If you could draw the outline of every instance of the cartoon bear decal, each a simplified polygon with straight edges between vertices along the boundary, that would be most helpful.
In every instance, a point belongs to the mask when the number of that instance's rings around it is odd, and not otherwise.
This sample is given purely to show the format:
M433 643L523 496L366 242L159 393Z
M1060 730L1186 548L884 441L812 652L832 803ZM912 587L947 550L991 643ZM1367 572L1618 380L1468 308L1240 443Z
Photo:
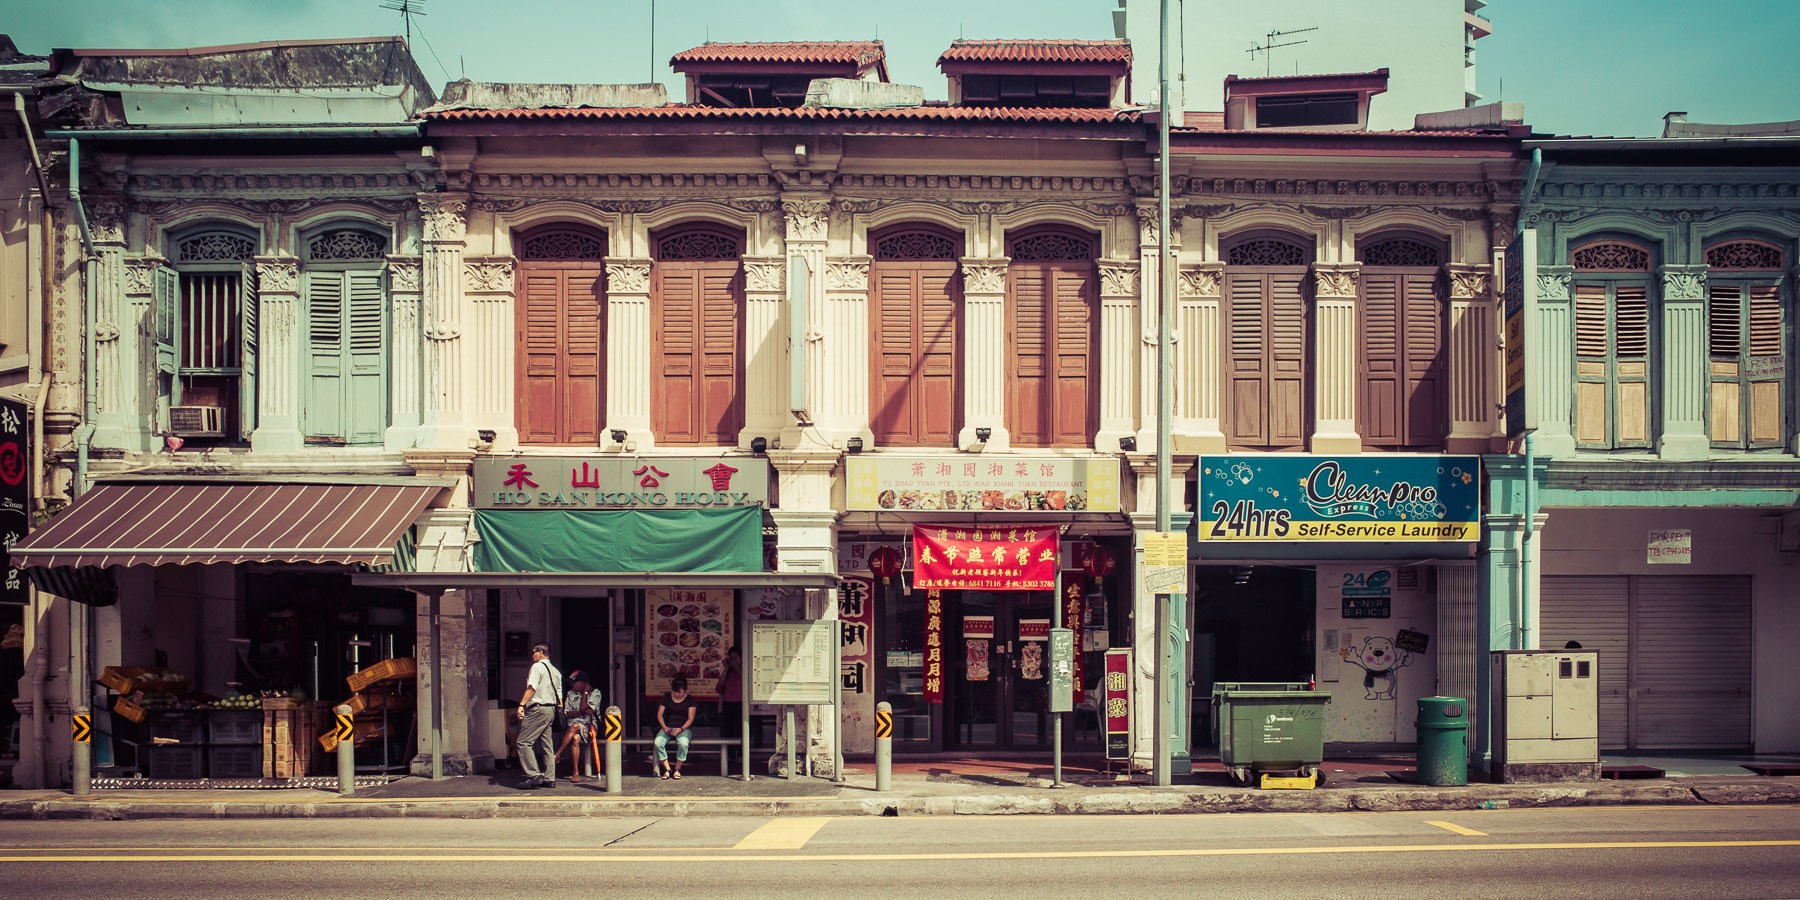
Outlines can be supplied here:
M1365 691L1365 700L1396 700L1397 670L1410 664L1413 659L1411 652L1397 649L1393 640L1386 637L1366 637L1360 650L1347 646L1340 648L1340 657L1364 670L1363 684Z

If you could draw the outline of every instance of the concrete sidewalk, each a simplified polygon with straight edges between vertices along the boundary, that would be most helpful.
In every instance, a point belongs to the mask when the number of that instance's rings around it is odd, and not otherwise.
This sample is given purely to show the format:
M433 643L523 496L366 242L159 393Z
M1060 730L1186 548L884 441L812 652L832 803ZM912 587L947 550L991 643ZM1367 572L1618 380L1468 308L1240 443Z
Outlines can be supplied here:
M78 800L65 791L0 792L0 819L293 818L429 817L433 818L735 816L874 816L1399 811L1575 806L1800 803L1800 778L1723 775L1536 785L1474 784L1456 787L1428 787L1410 783L1410 758L1328 761L1326 785L1314 790L1265 790L1232 786L1216 763L1200 762L1181 784L1166 788L1114 781L1088 767L1072 765L1065 770L1066 786L1051 787L1043 760L910 760L897 764L892 791L876 792L871 764L851 763L844 784L804 778L791 781L762 775L746 783L693 769L681 781L661 780L636 772L625 775L621 796L611 796L589 778L572 785L565 777L554 789L518 790L516 773L500 773L440 780L409 778L344 797L321 790L103 790Z

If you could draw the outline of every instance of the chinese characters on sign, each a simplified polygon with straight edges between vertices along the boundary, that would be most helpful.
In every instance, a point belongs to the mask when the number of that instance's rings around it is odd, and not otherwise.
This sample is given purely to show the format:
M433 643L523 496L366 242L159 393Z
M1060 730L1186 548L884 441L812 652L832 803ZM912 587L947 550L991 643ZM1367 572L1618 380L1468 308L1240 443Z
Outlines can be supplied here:
M840 665L842 717L846 751L854 753L873 752L872 729L862 727L864 723L874 721L874 701L873 665L875 649L874 620L874 592L872 579L857 575L847 575L840 581L838 602L841 638Z
M1111 760L1131 758L1132 742L1130 699L1132 651L1128 648L1118 648L1106 651L1101 698L1106 744L1105 758Z
M1079 635L1081 628L1084 606L1085 578L1082 574L1071 572L1065 574L1062 590L1063 616L1064 627L1072 629ZM1082 701L1083 671L1082 653L1077 650L1073 655L1072 669L1073 689L1072 708L1079 707Z
M645 694L656 698L667 692L673 678L680 674L688 679L691 694L702 699L716 699L723 670L723 658L733 639L734 592L727 590L652 590L645 591Z
M29 527L29 461L25 404L10 400L0 400L0 548L9 558L5 568L4 583L0 585L0 604L23 605L29 601L24 572L10 564L10 554L14 545L24 539Z
M1114 512L1119 510L1119 461L1115 458L1075 459L1055 457L1009 458L1004 460L956 461L939 458L892 456L884 454L880 457L853 457L848 460L848 505L851 510L922 511L960 510L1041 513Z
M926 594L925 613L925 649L923 691L926 704L941 705L943 701L943 602L941 590L928 590Z
M480 508L515 509L643 509L720 508L767 505L769 473L767 461L759 458L675 457L640 459L529 456L525 457L486 457L475 460L474 504Z
M915 584L919 589L1026 590L1054 590L1058 561L1058 529L1043 527L996 526L977 528L938 526L915 526L913 540Z

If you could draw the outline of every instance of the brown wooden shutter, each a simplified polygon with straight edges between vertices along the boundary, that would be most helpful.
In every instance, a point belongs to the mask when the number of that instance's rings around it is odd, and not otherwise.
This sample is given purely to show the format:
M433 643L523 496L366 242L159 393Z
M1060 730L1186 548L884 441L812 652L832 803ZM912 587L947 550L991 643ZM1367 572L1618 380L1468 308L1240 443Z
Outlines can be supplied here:
M665 443L699 443L701 430L698 420L700 388L697 382L699 367L700 271L690 265L675 263L659 263L655 271L656 312L653 332L658 342L653 372L658 382L652 397L653 425L658 441Z
M959 411L957 307L954 296L956 269L954 262L877 261L874 267L873 370L871 429L877 442L886 446L953 444Z
M1012 293L1012 338L1009 349L1012 360L1008 375L1013 384L1010 429L1012 442L1024 446L1041 446L1051 443L1050 404L1053 346L1052 342L1051 295L1054 284L1054 273L1044 265L1016 265L1009 267L1009 283Z
M916 405L920 443L954 445L961 414L959 305L957 301L957 268L955 263L921 263L918 272L919 319L918 324L921 381L918 386L919 401Z
M1270 444L1266 417L1268 390L1267 318L1264 291L1268 276L1226 271L1224 290L1227 305L1226 354L1227 380L1226 401L1227 421L1224 428L1229 447L1262 447Z
M1091 272L1060 265L1054 273L1055 351L1055 382L1053 443L1062 446L1082 446L1089 443L1093 422L1097 380L1093 365L1096 358L1095 316L1092 303L1094 278Z
M1306 305L1303 293L1304 274L1273 274L1269 278L1271 354L1271 402L1270 419L1272 444L1291 448L1304 446L1306 440L1308 387Z
M1575 429L1578 442L1586 446L1605 447L1609 436L1607 413L1608 379L1608 308L1607 287L1603 284L1577 284L1575 290L1574 304L1575 330L1576 375Z
M700 426L699 441L708 444L736 444L742 425L742 401L739 356L742 328L736 262L710 262L701 265L700 284L702 295L699 350L701 354L701 394L698 415Z
M1407 275L1403 284L1403 319L1405 386L1401 407L1406 445L1413 448L1428 448L1441 445L1448 432L1448 417L1443 334L1445 318L1443 304L1438 294L1439 280L1436 273Z
M1404 275L1365 272L1361 278L1362 294L1358 307L1362 327L1360 336L1361 382L1357 409L1358 431L1364 444L1380 447L1396 447L1402 443L1404 388L1400 296L1403 289Z
M597 266L575 266L528 262L520 264L521 301L518 364L520 383L518 420L522 443L598 443L602 397L601 282Z

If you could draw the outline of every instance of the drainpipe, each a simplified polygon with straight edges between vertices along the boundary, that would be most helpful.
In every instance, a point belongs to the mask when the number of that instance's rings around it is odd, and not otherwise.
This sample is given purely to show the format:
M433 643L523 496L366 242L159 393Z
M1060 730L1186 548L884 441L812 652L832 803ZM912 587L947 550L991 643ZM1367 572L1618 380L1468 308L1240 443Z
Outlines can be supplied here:
M86 491L91 443L96 427L97 399L94 387L96 341L93 326L97 301L97 260L93 247L91 229L80 195L80 140L70 139L69 195L81 234L84 252L83 383L84 409L83 420L76 432L77 454L77 471L72 487L72 497L79 497ZM88 605L70 600L69 616L71 646L70 655L70 702L73 715L89 715ZM72 743L72 779L74 796L87 796L91 789L91 743Z
M1534 438L1536 429L1529 429L1524 433L1525 477L1523 497L1524 517L1521 540L1519 600L1515 615L1516 649L1535 649L1537 640L1533 623L1536 619L1536 597L1532 580L1532 553L1536 508L1536 472ZM1525 226L1525 213L1534 195L1542 165L1542 148L1533 148L1517 220L1517 234L1522 236ZM1534 311L1527 310L1526 314L1531 315Z

